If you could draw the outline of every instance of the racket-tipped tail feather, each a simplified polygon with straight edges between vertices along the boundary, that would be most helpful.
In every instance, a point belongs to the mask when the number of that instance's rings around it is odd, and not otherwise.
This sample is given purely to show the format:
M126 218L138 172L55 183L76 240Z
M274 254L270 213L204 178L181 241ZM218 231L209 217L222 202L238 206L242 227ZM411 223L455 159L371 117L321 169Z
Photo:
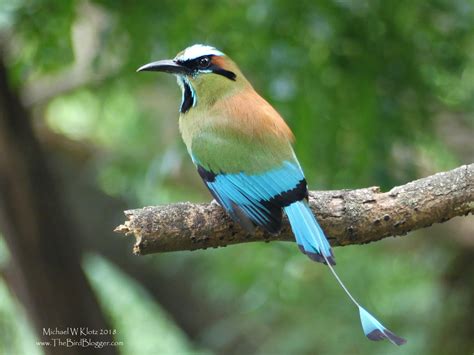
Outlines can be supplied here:
M386 328L374 317L367 311L362 307L358 305L361 322L363 330L367 338L373 341L377 341L386 339L396 345L402 345L406 343L405 339L398 336Z

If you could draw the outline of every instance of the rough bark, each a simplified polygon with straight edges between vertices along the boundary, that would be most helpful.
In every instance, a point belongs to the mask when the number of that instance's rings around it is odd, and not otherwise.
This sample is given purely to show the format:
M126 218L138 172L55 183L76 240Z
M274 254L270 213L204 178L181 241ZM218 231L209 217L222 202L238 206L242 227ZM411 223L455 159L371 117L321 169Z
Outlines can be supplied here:
M411 231L446 221L456 216L468 215L474 211L474 164L462 166L450 171L437 174L396 187L387 192L381 192L378 187L374 187L355 190L317 191L310 192L310 205L327 235L331 244L337 246L368 243L392 236L404 235ZM233 244L258 241L294 241L287 219L284 219L282 231L279 235L273 236L258 228L252 236L245 232L228 217L221 207L214 203L207 204L178 203L174 204L124 211L128 221L116 228L116 232L135 235L136 241L132 252L142 255L158 252L204 249L211 247L221 247Z
M75 242L78 238L76 229L68 218L67 209L60 197L54 176L47 165L46 160L33 132L28 113L21 104L16 93L10 87L7 76L7 71L0 58L0 230L5 239L11 255L10 264L4 275L9 286L24 305L37 333L38 340L51 341L56 337L66 342L66 337L57 335L45 336L42 330L46 328L64 330L68 327L88 327L92 330L110 329L102 314L99 306L81 268L80 261L80 252ZM68 347L67 346L44 346L39 349L48 354L79 354L83 352L81 347ZM88 353L115 354L116 350L113 346L100 349L88 347ZM95 341L113 341L110 335L91 337ZM71 335L67 337L77 342L81 336Z

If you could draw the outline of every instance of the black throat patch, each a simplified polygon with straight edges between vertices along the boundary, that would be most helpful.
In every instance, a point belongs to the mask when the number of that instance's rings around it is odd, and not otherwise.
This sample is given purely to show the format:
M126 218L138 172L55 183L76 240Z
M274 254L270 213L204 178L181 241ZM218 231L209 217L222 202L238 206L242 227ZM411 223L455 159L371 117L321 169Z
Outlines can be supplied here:
M185 113L195 104L195 100L196 98L194 97L193 90L190 85L186 80L182 79L183 91L182 101L181 105L180 110L181 113Z

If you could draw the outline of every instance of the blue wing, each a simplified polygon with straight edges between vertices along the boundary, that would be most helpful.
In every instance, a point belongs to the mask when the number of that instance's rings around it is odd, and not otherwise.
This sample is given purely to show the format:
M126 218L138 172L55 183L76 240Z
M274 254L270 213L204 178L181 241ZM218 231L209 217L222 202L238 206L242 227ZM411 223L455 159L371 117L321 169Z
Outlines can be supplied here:
M248 175L243 172L233 174L217 173L208 171L198 164L198 171L214 197L228 212L237 222L246 225L243 219L247 218L255 225L261 226L271 233L277 233L281 228L282 208L307 197L307 191L306 182L302 170L297 162L285 161L279 167L266 172L254 175Z
M285 161L279 167L260 174L250 175L243 172L231 174L209 172L198 164L198 171L215 199L221 204L236 222L249 231L256 225L262 227L271 233L278 233L281 228L282 214L282 209L284 209L290 221L298 245L301 251L313 260L318 262L335 264L334 257L328 241L316 220L305 200L308 196L306 182L304 175L297 161Z

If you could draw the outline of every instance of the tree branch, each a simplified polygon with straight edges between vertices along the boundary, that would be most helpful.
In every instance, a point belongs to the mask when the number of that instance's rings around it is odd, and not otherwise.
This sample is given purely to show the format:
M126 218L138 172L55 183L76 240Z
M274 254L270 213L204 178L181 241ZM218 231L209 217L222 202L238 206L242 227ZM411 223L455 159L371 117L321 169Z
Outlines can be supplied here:
M472 214L474 210L474 164L462 166L450 171L437 174L396 187L384 193L377 187L354 190L311 191L309 198L311 207L329 238L331 245L364 244L391 236L405 235L410 231L446 221L454 217ZM275 237L258 228L253 235L247 233L230 219L221 207L215 203L207 204L177 203L173 204L125 211L128 220L116 228L116 232L135 235L136 241L133 250L134 254L143 255L158 252L204 249L211 247L221 247L233 244L260 241L295 241L288 222L284 217L282 232Z

